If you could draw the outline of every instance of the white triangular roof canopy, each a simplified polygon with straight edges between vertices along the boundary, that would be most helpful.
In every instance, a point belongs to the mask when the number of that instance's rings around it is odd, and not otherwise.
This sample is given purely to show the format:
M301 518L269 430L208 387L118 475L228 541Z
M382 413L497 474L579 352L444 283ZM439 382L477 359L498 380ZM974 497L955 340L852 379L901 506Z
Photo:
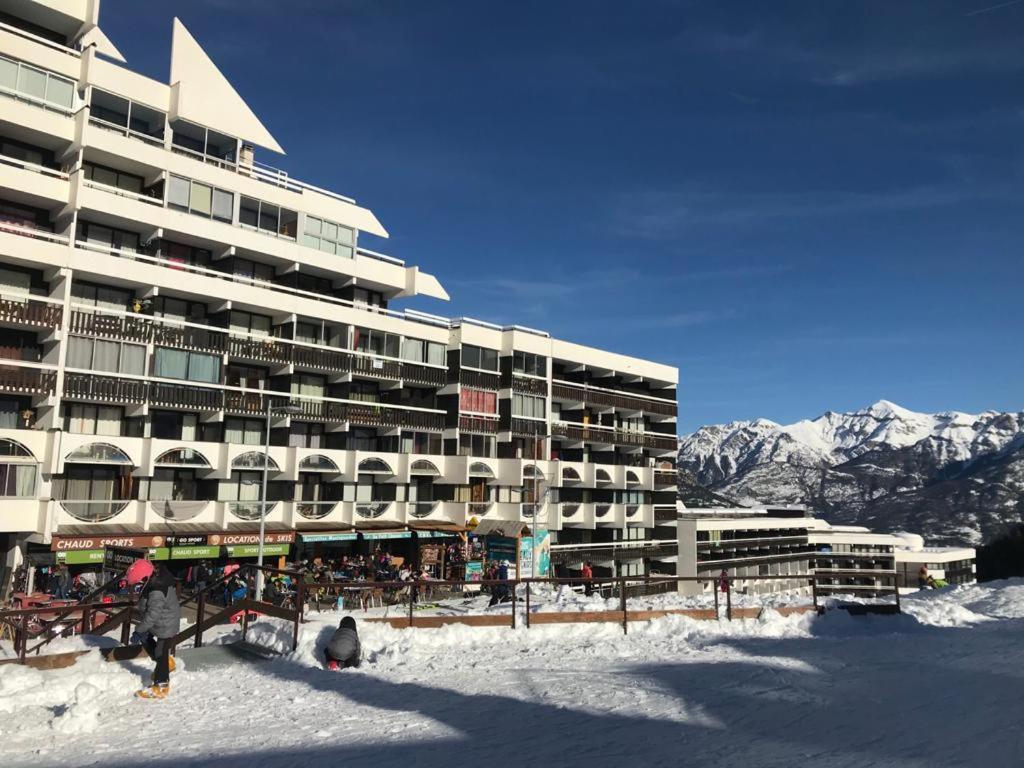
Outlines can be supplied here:
M277 142L231 85L179 19L175 17L173 27L170 81L172 89L172 116L202 125L283 154L284 150Z
M99 27L93 27L79 39L83 49L91 45L95 46L96 52L108 58L122 63L126 63L126 59Z

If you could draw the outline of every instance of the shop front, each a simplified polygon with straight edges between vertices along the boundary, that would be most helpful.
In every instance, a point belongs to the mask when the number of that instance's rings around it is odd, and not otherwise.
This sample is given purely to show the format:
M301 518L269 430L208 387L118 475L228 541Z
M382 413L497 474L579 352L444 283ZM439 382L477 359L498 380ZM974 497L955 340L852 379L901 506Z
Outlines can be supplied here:
M200 561L206 561L215 566L222 566L229 562L240 560L246 561L256 559L259 553L259 535L254 533L218 532L193 534L150 534L142 535L53 537L50 547L56 563L64 563L70 567L73 574L88 570L98 571L104 566L104 549L114 547L131 548L143 551L149 560L165 562L171 571L180 578L185 578L190 568ZM264 537L263 553L266 564L283 567L295 540L295 532L267 532Z

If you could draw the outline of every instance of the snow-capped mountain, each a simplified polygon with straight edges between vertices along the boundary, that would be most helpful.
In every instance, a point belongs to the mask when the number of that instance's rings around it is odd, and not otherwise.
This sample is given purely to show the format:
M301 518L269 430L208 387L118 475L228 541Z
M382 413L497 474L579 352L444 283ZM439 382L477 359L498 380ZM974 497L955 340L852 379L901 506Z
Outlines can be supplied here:
M763 419L703 427L680 441L679 464L681 472L692 474L707 489L742 503L805 503L836 522L866 524L880 530L916 530L937 543L981 543L997 535L1007 523L1024 521L1024 413L985 412L977 415L953 412L930 415L913 412L885 400L853 413L831 413L785 426Z

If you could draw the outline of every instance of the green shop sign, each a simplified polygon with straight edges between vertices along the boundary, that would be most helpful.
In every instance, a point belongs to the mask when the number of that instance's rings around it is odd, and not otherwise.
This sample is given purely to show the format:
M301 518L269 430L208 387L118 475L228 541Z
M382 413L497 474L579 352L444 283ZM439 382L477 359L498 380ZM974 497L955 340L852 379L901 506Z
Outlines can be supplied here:
M258 557L259 553L259 544L246 545L231 545L227 546L228 557L236 558L241 557ZM265 556L277 556L288 555L291 544L265 544L263 548L263 552Z
M220 546L187 546L185 547L175 547L170 550L170 560L196 559L217 559L220 555Z

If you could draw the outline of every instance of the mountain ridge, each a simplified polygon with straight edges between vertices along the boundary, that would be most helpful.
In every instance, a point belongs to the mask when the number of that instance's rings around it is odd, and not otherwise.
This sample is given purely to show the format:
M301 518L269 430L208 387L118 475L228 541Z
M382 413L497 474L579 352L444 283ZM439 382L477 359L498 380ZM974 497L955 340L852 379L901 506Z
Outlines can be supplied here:
M884 399L864 408L846 413L832 411L785 426L764 418L704 426L680 440L678 466L709 492L747 504L804 503L837 523L868 524L879 530L916 530L935 543L981 544L1002 532L1008 524L1024 521L1024 412L985 411L977 415L953 410L935 414L917 413Z

